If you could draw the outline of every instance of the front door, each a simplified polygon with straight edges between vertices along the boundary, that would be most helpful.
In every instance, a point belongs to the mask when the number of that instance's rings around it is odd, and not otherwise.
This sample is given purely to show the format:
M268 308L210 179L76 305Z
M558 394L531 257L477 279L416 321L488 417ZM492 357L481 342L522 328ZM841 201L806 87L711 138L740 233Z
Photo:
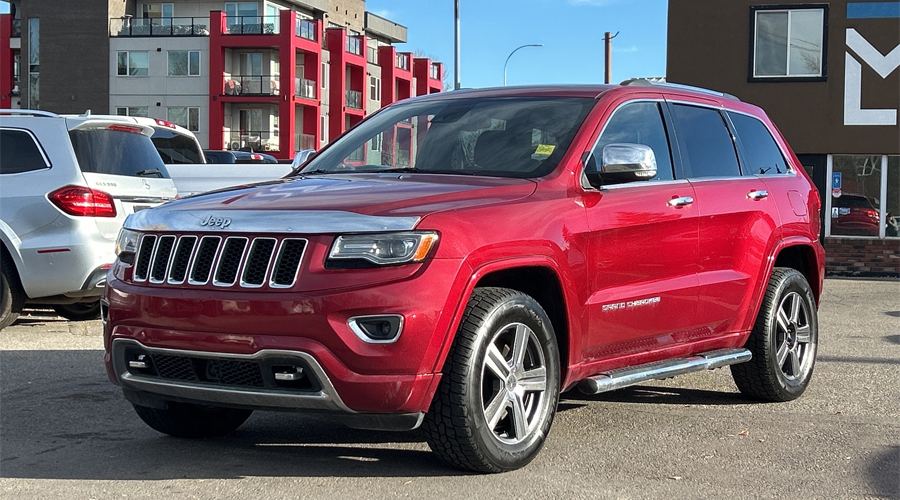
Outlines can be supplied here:
M606 359L649 351L690 340L695 319L697 291L698 223L696 207L689 202L694 196L694 189L688 181L675 178L665 122L660 98L628 102L617 107L605 125L592 154L599 162L605 145L616 143L642 144L653 148L659 170L655 179L614 185L586 192L584 198L590 232L589 261L591 294L588 303L590 322L590 341L583 354L587 360Z

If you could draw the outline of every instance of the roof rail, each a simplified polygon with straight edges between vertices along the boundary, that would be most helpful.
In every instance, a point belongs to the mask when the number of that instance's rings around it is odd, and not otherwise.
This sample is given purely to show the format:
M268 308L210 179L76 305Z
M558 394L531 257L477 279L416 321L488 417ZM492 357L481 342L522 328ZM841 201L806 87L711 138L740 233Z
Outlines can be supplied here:
M0 115L26 115L48 117L57 117L60 115L50 112L38 110L20 109L0 109Z
M662 87L695 92L722 97L739 101L740 99L734 95L699 87L668 82L653 81L643 78L633 78L621 82L620 85L625 86L637 86Z

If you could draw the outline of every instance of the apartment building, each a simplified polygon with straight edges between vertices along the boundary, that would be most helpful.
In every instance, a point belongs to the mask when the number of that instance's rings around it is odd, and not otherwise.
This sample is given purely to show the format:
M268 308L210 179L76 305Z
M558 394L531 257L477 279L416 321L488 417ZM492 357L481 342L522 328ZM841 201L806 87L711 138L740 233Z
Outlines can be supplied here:
M822 232L830 274L900 274L900 121L900 1L842 1L802 3L767 0L669 0L667 81L722 90L764 108L781 130L818 187L822 198Z
M252 148L287 159L300 149L318 149L372 112L397 100L442 90L443 64L398 51L394 44L407 42L407 28L365 10L364 0L263 0L244 2L193 0L146 2L131 0L70 0L64 11L52 0L12 0L10 14L0 16L0 107L27 107L65 113L91 112L156 117L174 122L193 130L203 146L212 149Z

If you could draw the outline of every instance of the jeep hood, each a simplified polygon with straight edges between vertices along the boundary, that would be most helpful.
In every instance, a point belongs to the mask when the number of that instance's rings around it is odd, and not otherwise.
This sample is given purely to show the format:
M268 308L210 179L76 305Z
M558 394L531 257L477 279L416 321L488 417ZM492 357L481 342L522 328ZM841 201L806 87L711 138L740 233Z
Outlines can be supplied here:
M537 183L526 179L467 176L462 175L359 173L320 175L283 179L273 182L208 193L168 204L164 209L198 211L234 210L299 211L344 211L373 216L408 216L423 217L433 213L507 202L526 197L534 192Z

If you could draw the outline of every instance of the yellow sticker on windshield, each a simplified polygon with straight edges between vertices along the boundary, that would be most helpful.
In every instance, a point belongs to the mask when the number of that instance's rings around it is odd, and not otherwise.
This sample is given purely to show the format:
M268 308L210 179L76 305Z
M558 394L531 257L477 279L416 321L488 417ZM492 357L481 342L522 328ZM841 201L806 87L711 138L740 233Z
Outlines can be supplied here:
M544 155L548 156L552 154L555 149L556 145L539 144L534 154L537 155Z

